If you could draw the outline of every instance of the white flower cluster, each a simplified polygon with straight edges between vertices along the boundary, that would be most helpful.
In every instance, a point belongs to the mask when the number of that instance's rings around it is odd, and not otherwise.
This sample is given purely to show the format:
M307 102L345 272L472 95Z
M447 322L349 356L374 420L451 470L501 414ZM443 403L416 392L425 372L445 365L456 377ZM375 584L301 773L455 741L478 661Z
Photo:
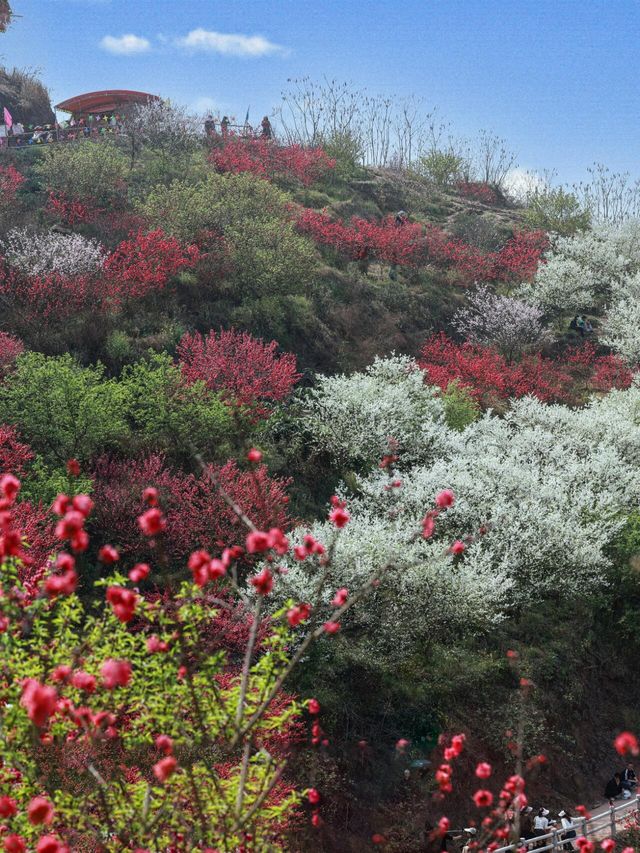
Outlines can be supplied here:
M52 232L37 233L26 229L14 229L9 231L2 245L2 250L10 266L26 275L35 276L53 273L67 276L89 274L101 269L106 256L106 250L98 241L86 238L78 234L64 234Z
M521 300L492 293L486 286L482 286L468 296L465 306L457 311L453 319L453 326L468 340L477 344L494 346L506 357L510 359L530 348L539 346L551 339L551 335L544 327L542 321L544 313L542 309Z
M306 427L341 461L370 460L384 452L383 436L403 429L398 476L402 485L390 489L387 473L376 468L358 482L358 495L344 493L352 519L340 533L329 580L332 591L341 586L356 589L377 570L390 563L393 567L369 604L356 608L350 619L378 626L377 643L381 650L398 642L399 631L412 640L455 625L484 624L499 618L509 607L534 606L538 595L553 592L568 597L597 588L608 564L607 548L632 510L640 505L640 386L613 392L581 409L544 404L532 398L515 401L504 419L487 414L460 433L446 429L435 399L421 410L415 381L422 373L412 367L401 380L401 359L379 360L368 372L334 382L324 379L309 406ZM292 559L278 585L280 601L290 595L298 601L312 601L320 570ZM418 534L424 514L433 508L435 495L446 487L456 493L456 504L438 517L434 537L426 542ZM446 553L453 541L471 536L463 556L454 559ZM331 523L316 524L311 533L325 543L334 537Z
M397 442L404 457L413 461L436 458L446 444L448 430L445 424L444 408L437 390L424 384L424 374L413 360L399 355L384 359L377 359L364 372L351 375L318 376L316 387L302 398L300 416L302 427L310 434L313 445L328 452L339 464L364 465L376 464L388 450L390 437Z
M622 281L638 265L638 252L634 245L633 230L629 226L618 229L601 227L569 237L556 236L532 283L522 284L517 295L533 304L562 311L583 312L608 299L615 284Z

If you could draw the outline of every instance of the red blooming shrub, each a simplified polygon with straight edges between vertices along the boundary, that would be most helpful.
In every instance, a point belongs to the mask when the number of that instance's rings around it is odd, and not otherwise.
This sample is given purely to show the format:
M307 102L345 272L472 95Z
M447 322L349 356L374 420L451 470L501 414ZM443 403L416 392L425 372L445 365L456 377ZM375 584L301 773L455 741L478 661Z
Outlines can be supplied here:
M465 283L490 279L493 273L493 255L484 253L479 249L451 236L435 226L427 226L425 234L425 249L424 256L425 262L438 266L451 269Z
M17 193L20 187L25 181L25 177L17 170L12 165L7 166L0 166L0 197L3 207L8 208L14 201Z
M104 262L105 271L112 281L118 282L120 294L125 298L139 298L153 291L161 290L173 276L181 270L193 267L199 259L200 253L195 245L182 246L176 238L165 235L161 228L147 233L139 231L120 243Z
M66 225L74 225L80 223L90 223L95 221L102 210L91 204L74 198L70 198L63 192L50 191L46 208L46 212L54 216Z
M513 397L532 395L544 402L578 403L585 391L608 391L614 388L629 388L634 375L617 356L611 355L597 357L594 345L590 344L568 351L562 361L544 357L539 353L526 356L519 362L509 362L494 349L468 343L458 344L450 340L443 332L427 340L421 352L420 366L426 371L429 382L444 389L454 380L468 389L472 396L486 407Z
M34 457L34 453L28 445L18 440L16 429L12 426L4 424L0 424L0 474L11 472L17 476L22 476Z
M199 333L185 334L178 345L177 352L182 372L188 382L203 381L209 389L221 393L231 401L251 408L255 414L269 414L265 402L279 402L287 397L300 376L296 371L296 357L289 352L278 356L276 340L267 343L248 334L231 330L212 331L205 337Z
M594 390L605 393L615 388L622 390L629 388L633 380L633 373L628 367L622 358L613 354L599 357L595 362L591 383Z
M158 490L158 501L166 521L166 534L163 538L163 547L169 559L180 560L196 547L218 552L226 544L238 541L241 535L236 516L224 501L214 483L204 473L198 476L169 468L161 455L153 455L144 459L123 461L107 458L99 460L94 470L95 479L94 498L97 506L93 519L94 526L103 537L109 535L118 543L123 557L147 558L153 549L135 519L148 508L142 497L143 490L151 485ZM262 529L289 526L286 490L288 482L270 477L264 465L254 466L251 471L241 471L232 460L224 465L210 469L227 493L240 504Z
M16 358L24 351L24 345L21 340L14 336L0 331L0 379L4 377L12 368Z
M305 147L297 144L281 146L270 140L229 136L221 147L215 148L211 153L209 159L220 173L228 172L235 173L247 172L266 179L282 178L286 180L296 180L306 187L318 180L328 171L335 167L335 163L321 147Z
M36 322L49 321L61 321L78 314L88 308L97 311L103 310L109 303L113 307L115 299L109 300L112 288L107 282L99 282L97 275L87 275L69 276L54 272L35 276L29 276L9 268L4 263L0 269L0 294L4 295L18 310L21 314Z
M421 352L420 366L426 371L429 382L446 390L450 382L456 380L469 391L474 398L486 406L494 405L498 401L530 394L545 402L570 402L573 376L559 364L538 354L524 358L521 362L509 364L506 359L493 349L467 343L457 344L450 340L443 332L427 340Z
M463 197L477 200L489 205L496 205L499 200L498 195L494 188L484 182L474 182L462 181L457 184L457 188L459 192Z
M29 594L35 594L37 586L41 581L46 573L50 562L49 558L57 546L57 538L55 534L54 520L49 509L41 504L35 505L27 501L16 503L13 512L16 526L20 527L24 543L23 564L20 571L21 577L26 589Z
M330 246L353 260L378 260L393 264L416 266L423 262L424 244L422 237L422 226L417 223L407 223L397 226L392 218L388 218L378 223L355 217L347 224L331 219L327 214L303 208L296 221L296 225L299 231L310 236L320 244Z
M495 254L494 266L492 278L499 281L520 281L532 279L535 274L543 254L549 247L548 235L542 231L530 231L528 232L516 232L512 238Z

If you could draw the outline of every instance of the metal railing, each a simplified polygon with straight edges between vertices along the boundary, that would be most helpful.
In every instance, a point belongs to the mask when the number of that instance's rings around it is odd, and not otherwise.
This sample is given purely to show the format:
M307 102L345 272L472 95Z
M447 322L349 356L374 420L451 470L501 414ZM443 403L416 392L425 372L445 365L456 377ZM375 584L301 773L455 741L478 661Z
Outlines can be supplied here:
M640 812L640 796L628 800L617 806L613 806L596 815L589 818L581 817L573 819L572 826L577 835L595 841L609 837L614 838L620 830L624 828L624 821L636 812ZM563 851L564 845L576 840L562 838L570 829L557 828L546 834L527 839L521 839L519 843L500 848L493 853L505 853L523 849L537 853L545 853L545 851Z

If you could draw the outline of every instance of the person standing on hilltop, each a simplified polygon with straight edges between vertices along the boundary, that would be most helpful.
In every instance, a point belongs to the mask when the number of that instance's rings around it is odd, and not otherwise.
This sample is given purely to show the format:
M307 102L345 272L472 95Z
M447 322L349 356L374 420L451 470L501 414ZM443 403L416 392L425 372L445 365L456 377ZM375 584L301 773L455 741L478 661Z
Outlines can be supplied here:
M272 139L272 127L269 120L268 116L264 116L261 122L261 137L264 139Z
M221 121L221 129L222 137L225 138L228 136L230 123L228 116L224 116Z

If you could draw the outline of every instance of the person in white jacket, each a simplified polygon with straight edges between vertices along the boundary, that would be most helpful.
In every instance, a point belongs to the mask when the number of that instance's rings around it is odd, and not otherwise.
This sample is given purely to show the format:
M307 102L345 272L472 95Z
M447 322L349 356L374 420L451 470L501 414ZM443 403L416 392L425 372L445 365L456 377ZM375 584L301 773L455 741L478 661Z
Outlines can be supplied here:
M563 832L561 837L564 843L562 848L566 851L574 851L574 845L571 839L575 839L577 836L575 825L572 817L567 811L560 811L558 814L561 820L561 825Z

